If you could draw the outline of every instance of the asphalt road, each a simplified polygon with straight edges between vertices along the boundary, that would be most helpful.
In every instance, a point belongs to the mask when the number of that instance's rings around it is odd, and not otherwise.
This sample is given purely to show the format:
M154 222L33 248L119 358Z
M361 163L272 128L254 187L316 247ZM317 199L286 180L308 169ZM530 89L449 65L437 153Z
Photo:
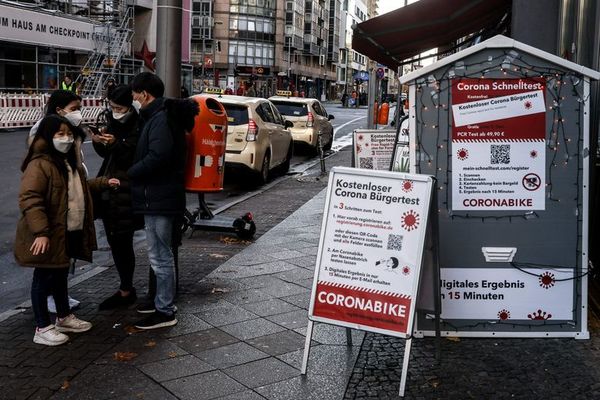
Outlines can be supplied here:
M0 189L0 202L3 206L0 210L0 314L15 307L29 299L32 269L21 268L16 265L12 252L15 230L19 215L17 199L21 175L20 166L26 151L25 141L29 130L17 130L13 131L0 131ZM366 126L367 109L351 109L343 108L336 104L326 105L327 111L336 117L332 122L335 131L333 150L335 151L350 144L352 131ZM206 194L205 198L212 211L224 207L248 193L248 188L240 178L226 175L224 191L217 193ZM94 264L78 266L76 274L89 270L96 266L112 262L101 224L96 223L100 250L94 254ZM95 176L102 161L95 153L89 140L83 147L85 162L91 176ZM291 173L302 171L307 163L315 162L314 158L304 154L296 154L292 161ZM188 194L188 209L194 209L197 204L197 194ZM138 239L143 239L143 232L140 232Z

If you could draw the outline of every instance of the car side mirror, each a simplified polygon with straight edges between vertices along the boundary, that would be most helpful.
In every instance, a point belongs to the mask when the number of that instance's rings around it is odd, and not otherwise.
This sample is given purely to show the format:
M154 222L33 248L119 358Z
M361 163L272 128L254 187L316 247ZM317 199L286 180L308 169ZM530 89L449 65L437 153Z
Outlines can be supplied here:
M328 120L332 120L335 119L334 115L329 114L328 116Z
M294 126L293 122L289 121L290 120L285 120L284 124L285 128L292 128Z

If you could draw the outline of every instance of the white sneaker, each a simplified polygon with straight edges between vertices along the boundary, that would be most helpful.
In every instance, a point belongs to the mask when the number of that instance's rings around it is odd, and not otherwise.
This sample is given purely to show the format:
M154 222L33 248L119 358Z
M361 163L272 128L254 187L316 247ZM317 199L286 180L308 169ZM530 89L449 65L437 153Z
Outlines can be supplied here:
M55 302L53 296L52 297L51 295L47 297L48 310L51 314L52 313L56 314L56 307ZM69 296L68 295L69 306L71 310L72 310L79 306L81 302L77 300Z
M92 323L79 319L72 314L71 314L63 318L57 318L55 325L56 329L60 332L73 332L78 333L87 331L92 328Z
M33 340L34 343L50 346L57 346L63 344L69 340L68 336L60 332L56 329L54 325L50 325L46 327L41 329L37 327L35 333Z

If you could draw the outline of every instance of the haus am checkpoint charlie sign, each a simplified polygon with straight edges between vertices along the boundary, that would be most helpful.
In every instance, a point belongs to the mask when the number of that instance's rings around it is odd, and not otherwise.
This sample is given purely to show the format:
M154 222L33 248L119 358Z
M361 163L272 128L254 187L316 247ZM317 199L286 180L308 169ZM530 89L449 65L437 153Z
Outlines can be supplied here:
M309 313L310 320L401 337L410 336L412 328L433 179L429 176L369 170L335 167L330 175Z
M452 137L452 210L545 210L545 94L546 83L544 78L522 78L518 79L455 79L452 84L453 114Z

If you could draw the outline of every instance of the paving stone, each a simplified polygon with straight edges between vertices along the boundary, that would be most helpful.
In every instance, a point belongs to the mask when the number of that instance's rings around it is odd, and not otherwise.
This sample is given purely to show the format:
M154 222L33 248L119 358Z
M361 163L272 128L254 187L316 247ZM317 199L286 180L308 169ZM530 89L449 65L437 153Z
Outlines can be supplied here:
M179 312L183 313L192 314L215 308L232 307L233 304L221 298L221 294L217 296L213 296L210 300L205 297L200 298L196 297L186 299L186 301L182 302L178 302L178 308L181 310Z
M265 319L259 318L260 319L255 319L221 327L222 330L239 339L244 341L250 339L274 333L284 331L284 328Z
M299 294L297 295L281 297L280 299L296 306L303 309L308 310L310 303L310 292Z
M291 378L300 374L300 371L279 360L272 358L268 358L223 370L226 374L250 388L255 388Z
M316 263L316 254L315 256L309 255L311 256L305 256L286 260L286 263L287 262L296 266L301 267L310 271L313 271L315 267Z
M213 308L203 311L196 314L195 315L203 320L216 327L252 319L258 318L258 316L240 307L234 306L229 307Z
M194 375L209 371L214 369L212 366L191 355L176 357L161 361L147 364L140 365L138 368L147 375L159 382L161 382L183 377Z
M350 375L353 369L360 350L359 346L343 346L321 345L312 345L310 351L307 371L321 374L341 377ZM296 368L300 369L301 367L304 350L303 348L295 351L277 356L277 358Z
M55 400L61 399L90 400L116 398L145 399L149 398L154 399L162 399L166 400L177 399L159 385L139 371L132 365L120 364L107 368L103 365L92 365L86 369L74 379L70 381L68 389L57 392L51 398Z
M294 237L294 241L290 243L285 243L285 248L286 248L290 250L296 250L308 247L314 247L314 243L300 240L295 239Z
M253 253L248 252L244 252L237 255L228 261L228 264L233 265L245 266L269 263L276 261L277 259L272 257L268 254L264 253L253 252Z
M248 340L249 344L271 355L278 355L293 352L304 347L305 341L305 337L293 331L288 330L269 335L258 337Z
M233 304L242 306L241 305L249 303L253 303L268 300L274 297L259 289L249 289L223 294L222 298Z
M143 364L167 359L188 354L184 349L169 341L162 338L157 330L150 332L145 332L136 334L127 338L104 354L97 362L99 364L120 364L124 363L137 364ZM129 361L122 361L115 358L115 353L134 353L137 355Z
M240 342L220 347L217 348L196 353L196 356L200 359L216 368L222 369L243 364L263 358L269 357L269 355L248 344L241 342Z
M256 388L255 391L268 399L277 400L321 400L326 399L330 400L342 398L346 385L346 381L337 377L314 374L309 373L304 377L297 377L269 385Z
M168 338L187 334L204 330L212 328L210 324L197 317L197 316L179 311L176 317L178 321L177 325L176 325L166 332L161 335Z
M344 345L347 343L346 328L322 323L314 323L313 334L312 339L322 344L333 345ZM361 346L363 340L365 335L365 331L351 330L353 346ZM305 336L307 329L306 327L301 327L293 330Z
M200 352L232 344L238 342L238 339L217 328L207 329L202 331L176 337L170 339L171 342L192 354L196 354Z
M216 399L217 400L264 400L265 398L257 393L251 390L247 390L245 391L236 393Z
M239 279L239 282L242 283L249 288L254 288L252 289L267 287L280 284L282 282L277 276L273 275L264 275L260 276L256 276L245 278ZM294 268L297 269L299 268Z
M287 282L296 283L301 280L308 279L313 279L313 272L300 267L294 269L275 274L273 276L278 278Z
M295 268L293 267L295 266L284 261L276 261L271 263L243 266L239 265L229 265L220 268L213 273L218 277L235 278L235 279L244 278L252 276L266 275L284 271Z
M269 256L279 260L284 260L291 259L303 256L304 254L301 252L294 250L284 250L286 251L282 251L274 253L269 253Z
M288 329L294 329L302 327L308 325L308 315L306 310L299 310L291 312L265 317L270 321L282 326Z
M254 303L242 304L241 306L246 309L257 315L263 317L271 315L280 314L299 310L301 309L289 303L278 299L274 298L269 300Z
M165 382L164 385L169 391L182 400L207 400L221 397L246 390L244 386L232 379L221 371L214 371Z
M273 285L261 288L261 290L265 292L274 297L283 297L310 292L306 288L289 282L281 281L280 279L280 283L274 284Z

